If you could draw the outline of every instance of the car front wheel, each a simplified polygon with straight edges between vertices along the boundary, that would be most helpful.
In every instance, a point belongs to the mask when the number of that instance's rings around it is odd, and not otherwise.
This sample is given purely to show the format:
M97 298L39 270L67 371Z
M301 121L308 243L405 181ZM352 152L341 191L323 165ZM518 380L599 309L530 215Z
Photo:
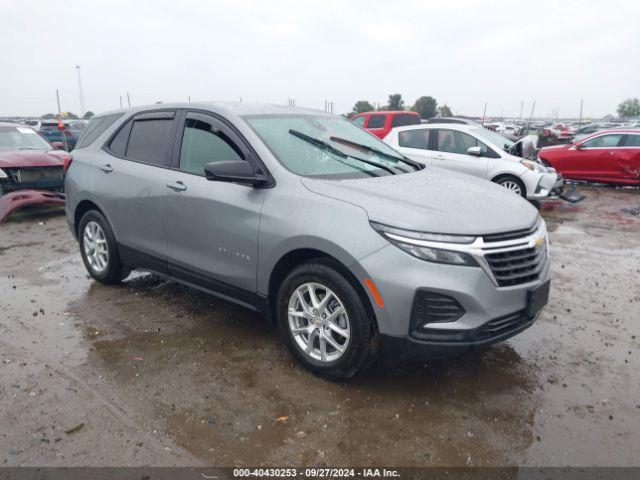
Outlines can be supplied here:
M284 341L290 351L297 360L308 369L323 377L337 380L351 377L369 365L375 343L372 339L375 334L372 320L363 304L363 300L348 280L330 265L315 262L301 265L292 271L283 282L278 295L278 320Z
M526 190L524 185L521 180L513 176L508 175L499 177L493 180L497 184L502 186L508 190L522 197L526 198Z

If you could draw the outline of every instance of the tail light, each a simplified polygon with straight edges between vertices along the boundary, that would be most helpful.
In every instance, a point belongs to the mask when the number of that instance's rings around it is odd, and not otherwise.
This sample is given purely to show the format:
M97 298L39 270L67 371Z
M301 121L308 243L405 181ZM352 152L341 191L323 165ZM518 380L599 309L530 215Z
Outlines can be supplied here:
M68 170L73 160L72 156L68 155L70 156L65 156L63 160L63 173L66 173Z

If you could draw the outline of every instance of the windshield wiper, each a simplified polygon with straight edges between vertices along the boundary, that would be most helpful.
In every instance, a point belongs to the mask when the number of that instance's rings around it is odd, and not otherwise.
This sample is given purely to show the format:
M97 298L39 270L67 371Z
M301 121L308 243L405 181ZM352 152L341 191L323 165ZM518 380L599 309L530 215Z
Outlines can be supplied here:
M352 158L356 160L384 170L393 175L397 175L391 168L379 163L353 156L347 154L325 142L321 140L305 134L296 130L290 129L289 133L294 136L303 140L319 148L327 150L342 158Z
M339 137L331 136L330 140L350 146L359 149L378 154L378 155L393 159L398 162L402 162L411 166L416 170L420 170L423 168L421 164L407 158L403 156L398 156L384 152L374 147L362 144L346 139Z

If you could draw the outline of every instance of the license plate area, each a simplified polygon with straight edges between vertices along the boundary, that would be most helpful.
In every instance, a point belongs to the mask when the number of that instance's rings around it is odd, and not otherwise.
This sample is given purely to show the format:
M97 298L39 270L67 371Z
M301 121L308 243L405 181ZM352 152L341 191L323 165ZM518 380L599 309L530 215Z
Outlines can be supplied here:
M545 283L527 292L527 306L526 310L528 318L531 319L535 317L548 302L550 289L550 280L547 280Z

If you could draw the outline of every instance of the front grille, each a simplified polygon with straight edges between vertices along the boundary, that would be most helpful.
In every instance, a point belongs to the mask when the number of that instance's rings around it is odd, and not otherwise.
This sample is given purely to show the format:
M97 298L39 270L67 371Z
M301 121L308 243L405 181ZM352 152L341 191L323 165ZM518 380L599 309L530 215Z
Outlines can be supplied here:
M8 178L3 181L0 185L1 189L5 192L27 189L42 189L47 190L62 191L64 183L63 170L63 166L55 166L51 167L35 167L13 168L5 169Z
M429 323L453 322L461 318L465 313L464 308L452 297L442 294L423 290L419 290L415 295L412 310L412 324L413 328L419 328L423 325Z
M485 258L497 282L500 287L519 285L531 282L538 279L547 257L547 252L546 241L539 246L527 247L492 253L486 253Z

